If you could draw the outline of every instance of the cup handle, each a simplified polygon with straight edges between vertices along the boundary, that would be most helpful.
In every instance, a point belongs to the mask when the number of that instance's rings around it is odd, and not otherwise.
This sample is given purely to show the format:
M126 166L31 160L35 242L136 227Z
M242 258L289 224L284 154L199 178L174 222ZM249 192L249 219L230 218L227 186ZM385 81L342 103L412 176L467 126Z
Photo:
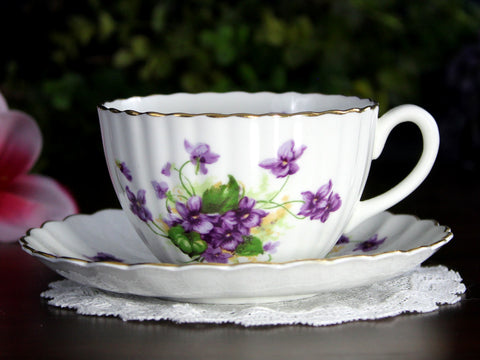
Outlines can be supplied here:
M376 133L373 148L372 159L377 159L382 152L387 139L392 129L401 123L406 122L411 122L417 125L421 132L423 140L423 149L421 157L413 169L402 181L392 188L384 193L370 199L359 202L354 209L353 214L344 232L348 232L363 221L370 217L387 209L399 202L415 190L423 181L426 178L434 164L438 152L439 144L439 133L437 125L433 117L426 110L414 105L401 105L385 113L382 117L378 119Z

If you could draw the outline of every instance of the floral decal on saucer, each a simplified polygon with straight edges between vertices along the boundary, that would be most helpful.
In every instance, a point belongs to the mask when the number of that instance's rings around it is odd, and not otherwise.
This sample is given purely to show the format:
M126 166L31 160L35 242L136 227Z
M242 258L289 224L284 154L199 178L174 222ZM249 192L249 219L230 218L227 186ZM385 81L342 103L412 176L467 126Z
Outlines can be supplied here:
M178 167L169 161L163 166L161 172L163 179L151 179L151 189L133 189L131 185L134 175L125 162L116 160L119 182L121 177L129 183L123 188L130 203L129 210L148 226L150 230L162 238L169 240L181 251L197 262L228 263L240 262L240 257L248 257L248 261L256 261L258 256L262 255L262 261L271 261L271 256L281 244L277 236L272 236L279 228L288 226L282 220L287 217L303 220L326 222L332 213L338 210L342 203L340 195L333 191L333 184L331 180L314 191L303 191L294 201L285 193L289 178L301 171L298 161L307 149L306 145L296 146L293 140L286 141L277 151L277 156L260 162L258 166L268 171L267 174L281 181L277 190L260 193L249 192L233 175L228 175L227 183L218 183L207 175L209 166L221 160L221 156L213 151L207 143L192 144L186 139L183 146L190 158ZM147 191L153 191L157 200L164 201L167 215L155 217L148 207L146 195ZM178 186L169 189L168 178L174 176L178 178ZM194 179L188 178L185 174L186 167L193 167ZM292 209L297 204L297 212Z
M119 259L113 255L109 253L103 252L97 252L96 255L92 256L84 256L91 261L96 262L106 262L104 261L111 262L118 262L123 263L123 259Z
M335 256L349 244L351 244L354 246L351 249L352 255L356 252L366 253L371 252L378 249L387 239L387 237L379 238L379 234L375 234L366 240L354 240L350 238L345 235L343 235L339 238L334 247L327 256L328 257Z

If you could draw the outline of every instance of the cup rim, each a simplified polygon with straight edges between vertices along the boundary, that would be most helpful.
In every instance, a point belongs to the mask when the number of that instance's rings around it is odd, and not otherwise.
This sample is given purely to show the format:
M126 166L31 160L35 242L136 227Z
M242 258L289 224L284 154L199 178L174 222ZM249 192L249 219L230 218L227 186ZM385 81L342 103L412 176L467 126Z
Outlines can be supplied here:
M225 118L234 117L249 118L272 117L280 117L285 118L302 115L300 116L314 117L331 114L341 115L351 113L362 113L369 110L373 110L379 107L379 103L369 98L362 98L355 96L333 94L313 93L283 92L285 93L265 92L253 92L234 91L230 92L208 92L194 93L180 92L168 94L154 94L146 96L134 96L127 98L121 98L103 102L96 106L98 110L110 112L116 114L126 114L132 116L146 115L154 117L193 117L202 116L214 118ZM119 101L126 101L132 99L143 99L158 96L167 96L190 95L200 96L203 95L233 95L240 94L256 95L267 94L278 95L293 94L298 96L309 95L336 96L347 98L356 99L362 101L367 101L369 104L361 107L350 107L346 109L332 109L321 111L304 111L287 113L281 112L251 113L228 113L212 112L196 113L178 112L166 113L154 111L139 111L131 109L121 110L115 107L107 106L107 103Z

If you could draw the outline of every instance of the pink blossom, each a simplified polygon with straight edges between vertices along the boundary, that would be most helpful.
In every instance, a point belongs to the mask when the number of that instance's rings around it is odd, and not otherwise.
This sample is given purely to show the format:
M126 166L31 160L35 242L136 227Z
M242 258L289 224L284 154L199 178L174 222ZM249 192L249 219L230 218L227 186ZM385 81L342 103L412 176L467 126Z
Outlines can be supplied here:
M0 92L0 242L17 241L29 228L38 227L47 220L59 220L71 214L79 212L75 201L65 188L53 179L45 176L28 174L30 170L38 158L42 147L42 136L39 128L34 119L21 111L9 110L5 100Z

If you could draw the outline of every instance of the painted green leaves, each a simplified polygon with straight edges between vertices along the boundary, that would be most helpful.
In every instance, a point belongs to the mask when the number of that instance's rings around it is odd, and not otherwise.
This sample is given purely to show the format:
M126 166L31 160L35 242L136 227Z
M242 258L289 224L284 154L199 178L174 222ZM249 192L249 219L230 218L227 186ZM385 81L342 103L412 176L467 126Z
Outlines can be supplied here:
M246 240L245 241L237 246L236 251L237 255L242 256L256 256L264 253L263 245L262 241L258 238L254 236L246 236L244 240Z
M183 227L179 225L177 225L168 229L168 236L177 247L181 249L182 252L188 255L198 255L204 252L207 248L207 243L203 240L201 238L200 234L196 232L190 232L186 233Z
M235 178L231 175L229 175L229 180L227 184L215 185L209 188L203 193L202 200L202 212L207 213L224 213L228 211L236 209L238 205L240 197L240 187L238 183Z

